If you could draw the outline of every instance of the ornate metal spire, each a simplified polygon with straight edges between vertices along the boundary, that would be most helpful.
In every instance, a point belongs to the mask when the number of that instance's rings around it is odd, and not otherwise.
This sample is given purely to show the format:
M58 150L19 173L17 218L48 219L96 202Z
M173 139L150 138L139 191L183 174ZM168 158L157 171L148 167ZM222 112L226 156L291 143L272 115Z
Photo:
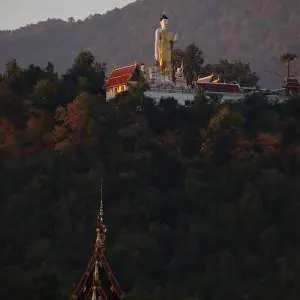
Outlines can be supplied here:
M105 251L105 244L106 232L106 228L104 222L104 217L103 198L103 179L101 179L100 196L100 207L98 212L97 221L96 232L96 236L95 251L98 252L98 251L103 252Z
M103 195L103 180L101 180L100 197L100 207L97 214L96 239L94 252L84 274L72 294L70 300L76 299L80 300L87 299L93 300L116 299L122 300L127 298L125 295L114 276L106 258L105 251L106 228L104 222Z

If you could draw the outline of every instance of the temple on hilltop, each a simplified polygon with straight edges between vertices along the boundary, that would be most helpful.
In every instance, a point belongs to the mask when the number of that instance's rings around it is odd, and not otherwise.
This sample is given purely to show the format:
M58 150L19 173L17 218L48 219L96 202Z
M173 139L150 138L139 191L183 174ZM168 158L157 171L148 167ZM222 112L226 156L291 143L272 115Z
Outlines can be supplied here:
M181 104L185 104L186 101L193 101L195 97L195 90L187 85L183 73L183 65L179 66L175 66L172 57L173 47L178 38L177 34L173 34L168 28L168 18L164 12L160 19L160 26L155 30L154 43L154 48L155 65L147 67L143 64L134 64L118 68L114 68L105 83L106 97L107 102L118 94L128 90L129 86L137 83L142 79L146 81L149 85L149 89L143 93L147 96L150 97L156 101L158 101L162 98L174 98Z
M144 95L151 98L157 103L163 98L171 98L176 99L179 105L185 105L194 101L199 92L208 99L213 99L216 95L225 101L236 101L243 98L249 89L243 89L238 83L220 82L219 74L213 74L199 78L188 85L184 75L186 68L182 60L174 62L173 55L174 46L178 39L178 35L173 33L169 28L169 18L164 12L159 20L159 27L155 30L154 37L154 58L155 64L146 67L144 64L134 64L118 68L114 68L108 77L105 85L107 102L118 94L128 90L129 86L136 84L142 79L148 83L148 89L144 91ZM284 87L289 91L295 92L299 90L299 87L291 86L291 81ZM254 91L251 87L250 92Z
M91 300L107 300L126 299L126 297L113 274L108 262L105 254L106 250L105 244L106 232L106 228L104 222L103 200L102 183L101 186L101 195L100 208L97 216L96 237L94 251L86 269L81 279L71 295L70 300L80 299Z

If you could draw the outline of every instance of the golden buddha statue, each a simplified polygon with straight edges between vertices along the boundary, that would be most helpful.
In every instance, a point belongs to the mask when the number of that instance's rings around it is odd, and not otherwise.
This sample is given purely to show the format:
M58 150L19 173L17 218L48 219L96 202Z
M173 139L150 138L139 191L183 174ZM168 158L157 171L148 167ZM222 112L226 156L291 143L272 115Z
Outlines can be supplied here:
M159 66L161 78L162 82L171 82L170 77L172 69L172 48L173 44L177 39L177 35L173 33L167 29L168 22L168 18L164 13L160 19L160 28L156 29L155 34L155 60Z

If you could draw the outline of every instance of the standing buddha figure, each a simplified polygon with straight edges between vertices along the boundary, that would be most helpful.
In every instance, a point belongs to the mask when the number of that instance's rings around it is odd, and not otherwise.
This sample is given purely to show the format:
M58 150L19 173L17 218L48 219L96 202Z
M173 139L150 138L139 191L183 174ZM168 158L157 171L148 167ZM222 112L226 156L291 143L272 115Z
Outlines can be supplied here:
M155 34L155 59L159 67L162 82L166 82L170 83L171 82L170 78L172 69L172 50L173 44L177 39L177 35L173 33L167 29L168 22L168 18L164 13L160 19L160 28L156 29Z

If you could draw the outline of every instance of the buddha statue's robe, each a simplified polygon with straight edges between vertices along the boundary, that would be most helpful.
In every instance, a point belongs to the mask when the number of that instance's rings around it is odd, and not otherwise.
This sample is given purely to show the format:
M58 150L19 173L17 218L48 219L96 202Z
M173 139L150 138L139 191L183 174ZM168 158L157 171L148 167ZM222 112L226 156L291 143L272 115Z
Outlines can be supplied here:
M173 33L166 29L162 29L160 28L156 30L155 37L155 44L156 50L158 53L158 57L157 57L160 69L160 74L164 76L168 76L171 70L172 54L172 42L174 42L175 37Z

